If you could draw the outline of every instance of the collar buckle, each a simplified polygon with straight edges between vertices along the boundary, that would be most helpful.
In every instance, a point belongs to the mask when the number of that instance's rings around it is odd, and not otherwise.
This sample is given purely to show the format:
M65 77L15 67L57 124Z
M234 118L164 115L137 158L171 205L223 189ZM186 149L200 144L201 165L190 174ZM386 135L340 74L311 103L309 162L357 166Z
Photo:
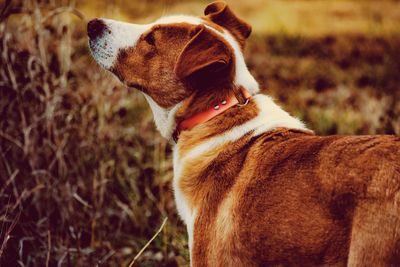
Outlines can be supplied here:
M250 99L251 98L247 98L245 102L243 104L239 103L238 102L237 106L241 107L245 106L249 103Z

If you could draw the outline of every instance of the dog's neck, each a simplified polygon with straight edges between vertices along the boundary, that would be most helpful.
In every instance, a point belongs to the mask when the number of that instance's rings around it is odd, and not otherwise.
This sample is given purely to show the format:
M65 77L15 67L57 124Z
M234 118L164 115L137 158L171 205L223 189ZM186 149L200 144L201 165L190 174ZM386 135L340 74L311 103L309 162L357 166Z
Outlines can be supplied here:
M190 130L198 125L206 122L223 113L236 105L240 106L244 106L249 103L251 96L247 90L241 87L239 88L234 86L232 91L225 96L226 92L218 95L207 96L199 102L197 98L193 97L188 101L186 105L182 106L176 114L176 119L177 125L173 135L174 140L176 143L182 131Z
M241 140L244 141L254 138L277 128L287 128L308 131L301 121L291 116L277 105L273 101L269 96L258 94L252 97L247 105L243 106L235 106L227 110L214 118L191 129L181 133L178 143L174 147L174 182L174 189L177 206L180 215L185 222L190 225L193 214L196 210L197 204L201 202L204 197L196 192L205 192L197 189L200 185L197 179L198 176L196 172L206 169L211 162L221 153L234 147L237 147L236 143ZM190 173L185 172L188 166L196 166L196 168L190 168Z
M151 97L144 93L143 93L153 113L154 120L157 128L163 137L169 140L172 140L173 134L180 122L195 115L205 111L219 103L229 98L234 92L233 84L225 83L209 84L205 84L198 84L190 89L193 93L186 98L169 108L164 108L155 102ZM253 94L259 90L252 87L252 91L249 91L250 94Z
M192 222L191 220L196 209L195 204L197 198L201 199L203 196L196 196L196 188L192 187L197 184L196 177L196 173L191 173L190 177L182 178L187 174L183 175L184 166L195 164L205 164L215 158L226 147L245 137L251 138L256 137L273 130L277 128L287 128L308 131L302 122L290 115L281 108L268 96L260 94L253 94L248 104L244 106L234 106L209 120L190 129L181 132L178 142L174 146L174 154L173 158L174 170L174 190L178 211L181 217L189 228ZM213 105L215 100L220 101L224 100L224 93L216 94L212 94L213 90L208 90L208 94L200 93L194 94L169 109L164 109L158 106L150 97L145 95L151 107L157 127L162 135L167 139L172 140L172 136L177 126L177 118L183 119L187 116L191 116L197 112L202 111ZM226 90L228 96L232 90ZM179 186L184 183L186 187ZM187 200L190 194L191 200ZM225 90L220 90L217 92L222 92ZM204 168L197 167L200 170Z
M182 138L179 140L180 146L186 146L190 143L196 143L207 142L208 139L216 141L216 137L221 138L221 142L226 142L235 141L243 136L251 133L254 137L277 128L285 128L303 130L308 131L302 122L298 119L292 116L281 108L268 96L262 94L258 94L250 98L248 105L235 105L212 119L196 126L181 133Z
M191 96L168 109L162 108L154 101L148 95L144 94L152 110L156 126L163 137L172 141L174 132L177 129L178 123L192 116L215 106L215 103L219 103L230 97L233 93L233 89L215 89L213 90L206 90L211 93L202 93L205 91L197 91L191 95ZM260 114L269 113L265 118L263 122L265 129L272 129L280 127L300 129L305 129L305 128L301 121L291 116L274 103L274 102L270 97L261 95L254 95ZM184 132L189 132L193 133L191 128L190 130ZM219 114L218 117L223 116L223 114ZM256 99L263 99L261 102ZM213 92L220 92L217 94L211 92ZM193 128L199 127L199 125Z

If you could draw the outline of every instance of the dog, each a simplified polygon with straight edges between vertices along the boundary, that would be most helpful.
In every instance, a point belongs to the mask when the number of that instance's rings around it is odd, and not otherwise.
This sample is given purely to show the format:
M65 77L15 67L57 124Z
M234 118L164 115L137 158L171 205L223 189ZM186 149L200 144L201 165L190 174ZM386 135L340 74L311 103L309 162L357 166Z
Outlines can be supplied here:
M155 123L160 133L172 143L174 171L173 186L176 204L180 216L187 226L191 263L194 266L400 266L400 138L393 136L317 136L300 121L283 110L269 97L259 93L259 86L247 68L243 56L245 43L251 32L251 26L235 15L225 2L214 2L207 6L203 17L181 16L163 17L152 23L144 25L130 24L107 19L93 19L88 24L89 45L92 55L101 66L115 75L128 87L136 88L143 93L153 111Z

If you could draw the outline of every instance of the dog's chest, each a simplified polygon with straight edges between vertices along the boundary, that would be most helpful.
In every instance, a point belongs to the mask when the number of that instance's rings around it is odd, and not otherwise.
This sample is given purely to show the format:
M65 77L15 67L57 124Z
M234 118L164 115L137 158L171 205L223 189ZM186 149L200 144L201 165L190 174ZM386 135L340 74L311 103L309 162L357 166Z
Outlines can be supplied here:
M185 223L189 224L193 222L194 218L194 213L199 209L206 205L209 210L213 206L217 206L226 197L225 194L229 192L234 184L236 178L241 170L243 161L247 153L243 148L251 136L246 136L234 142L229 147L225 144L217 145L213 145L212 140L198 145L189 150L185 150L185 144L179 146L178 144L174 147L173 158L174 172L173 185L176 203L179 214Z
M186 224L186 225L191 224L193 211L189 206L188 202L187 197L185 197L182 189L180 185L181 178L182 174L182 170L185 166L184 167L184 162L181 158L179 154L179 149L178 145L175 145L173 153L173 168L174 172L173 183L173 188L176 206L179 214L181 218Z

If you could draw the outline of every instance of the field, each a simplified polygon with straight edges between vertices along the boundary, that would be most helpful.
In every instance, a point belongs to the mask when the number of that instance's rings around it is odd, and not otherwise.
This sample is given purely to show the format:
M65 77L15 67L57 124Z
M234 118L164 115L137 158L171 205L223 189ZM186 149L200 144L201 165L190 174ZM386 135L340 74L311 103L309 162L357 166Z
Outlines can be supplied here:
M6 7L0 15L0 266L128 266L139 252L159 229L164 219L169 220L154 240L134 262L132 266L189 266L185 227L177 216L171 186L172 172L171 147L155 130L152 115L143 97L136 91L123 87L111 75L100 68L89 55L85 30L87 21L94 17L106 17L140 23L148 22L162 15L181 13L201 15L208 1L146 0L81 1L63 0L40 1L36 0L0 1L0 8ZM400 134L400 1L314 0L232 0L228 2L238 14L253 25L253 33L247 44L245 56L250 69L262 86L264 93L271 95L289 112L301 118L308 126L319 134Z

